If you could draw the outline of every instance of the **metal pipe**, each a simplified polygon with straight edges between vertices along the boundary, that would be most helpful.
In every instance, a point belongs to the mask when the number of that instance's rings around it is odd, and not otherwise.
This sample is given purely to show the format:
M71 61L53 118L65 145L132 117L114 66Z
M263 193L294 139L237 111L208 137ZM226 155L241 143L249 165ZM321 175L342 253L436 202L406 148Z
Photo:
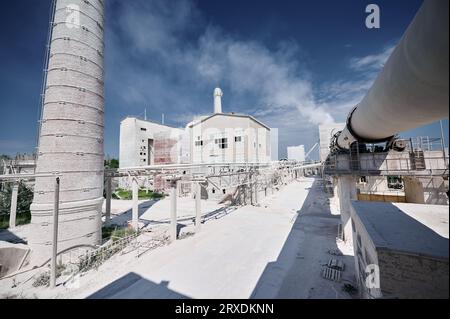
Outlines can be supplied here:
M53 233L52 250L51 269L50 284L50 288L55 288L56 284L57 269L57 261L58 239L58 233L59 203L60 181L60 177L57 177L55 183L54 201L53 220Z
M106 198L105 217L105 225L108 226L110 225L111 215L111 209L112 189L112 179L111 177L107 177L106 180Z
M420 9L397 46L389 58L372 87L362 101L349 115L346 128L339 135L337 139L337 147L348 150L355 141L374 143L388 140L397 134L448 117L449 93L449 41L448 24L449 0L426 0Z

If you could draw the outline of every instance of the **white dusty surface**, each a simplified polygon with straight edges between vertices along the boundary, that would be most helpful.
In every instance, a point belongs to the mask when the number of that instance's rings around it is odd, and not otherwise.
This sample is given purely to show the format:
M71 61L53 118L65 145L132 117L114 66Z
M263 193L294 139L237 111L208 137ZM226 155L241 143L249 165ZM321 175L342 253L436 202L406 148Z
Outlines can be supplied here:
M264 199L259 207L248 206L229 209L211 202L202 202L203 213L209 215L200 233L148 252L138 259L135 252L114 256L96 271L91 271L81 278L77 290L60 286L55 290L31 288L21 284L17 289L7 289L5 281L0 281L0 296L2 291L17 295L47 298L226 298L350 298L348 294L342 291L343 282L336 283L320 277L321 266L331 258L342 258L347 266L343 277L353 282L354 272L353 252L351 247L335 243L339 216L331 213L328 197L322 191L321 182L313 179L304 179L288 185L275 194ZM141 219L144 225L151 226L168 219L169 198L143 209ZM194 213L194 201L190 199L181 199L178 206L180 223L191 224ZM346 256L338 257L330 255L327 251L338 248ZM130 207L123 207L116 212L126 210ZM185 229L195 230L191 225Z

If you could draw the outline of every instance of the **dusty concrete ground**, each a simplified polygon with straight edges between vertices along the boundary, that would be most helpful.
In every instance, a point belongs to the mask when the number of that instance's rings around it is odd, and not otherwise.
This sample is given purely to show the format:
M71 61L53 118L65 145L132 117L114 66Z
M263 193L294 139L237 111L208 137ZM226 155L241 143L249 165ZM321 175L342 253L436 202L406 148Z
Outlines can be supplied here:
M10 289L11 282L0 281L0 293L27 297L52 298L246 298L350 298L342 289L344 282L337 283L323 279L320 275L321 266L336 256L328 254L329 250L339 250L346 265L344 280L354 281L353 256L352 248L336 241L338 218L334 204L323 191L321 181L307 178L285 186L278 192L262 200L260 207L246 206L231 209L211 202L202 203L203 213L208 216L200 233L148 252L137 259L137 252L132 250L126 254L114 256L98 269L87 273L71 288L61 286L53 290L30 287L29 283ZM167 227L169 198L155 203L141 203L141 220L146 227ZM194 201L186 198L179 201L179 222L186 232L193 229ZM130 216L128 202L112 203L116 208L116 221L125 222ZM129 211L121 216L121 211Z

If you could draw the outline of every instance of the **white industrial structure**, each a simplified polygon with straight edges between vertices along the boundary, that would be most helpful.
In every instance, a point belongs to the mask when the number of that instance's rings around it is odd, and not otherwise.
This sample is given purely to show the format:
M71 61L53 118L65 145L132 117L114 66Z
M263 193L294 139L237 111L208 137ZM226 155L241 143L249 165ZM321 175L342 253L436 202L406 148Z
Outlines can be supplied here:
M222 163L253 162L266 163L271 161L271 145L270 128L253 117L248 115L222 112L222 100L223 92L219 87L214 90L214 114L195 120L187 125L187 129L189 130L190 144L191 163Z
M191 141L191 163L213 163L236 162L260 162L265 163L271 161L271 151L270 128L249 115L232 114L218 113L194 122L189 125Z
M39 149L36 174L56 173L61 175L59 248L63 249L81 244L92 245L101 243L101 210L103 202L104 154L103 148L104 128L104 4L102 0L57 0L54 4L54 18L52 22L48 66L46 72L45 94L39 140ZM33 258L40 261L50 259L52 238L54 191L54 177L37 177L35 186L34 199L31 209L32 213L32 231L28 240L33 249Z
M208 116L203 116L189 123L184 130L153 122L130 117L121 122L120 133L120 168L153 165L199 163L228 163L251 162L266 163L271 161L271 129L252 116L232 113L222 113L222 101L223 91L217 87L214 91L214 113Z
M344 129L345 127L345 123L333 123L331 124L325 124L319 125L320 147L320 161L324 162L327 158L330 152L330 147L333 136Z
M298 162L304 162L306 159L305 153L305 149L304 145L301 145L297 146L291 146L287 148L287 159L290 160L294 160Z
M143 120L132 117L128 117L121 122L120 129L120 167L128 167L145 166L157 164L165 164L159 162L158 154L155 154L155 146L159 139L166 137L178 141L168 149L171 164L181 163L182 150L180 141L184 132L183 130L147 120Z
M412 141L399 139L396 134L449 117L449 63L448 26L449 2L445 0L427 0L422 6L365 97L350 113L344 130L330 134L328 128L321 127L321 139L327 140L332 135L331 150L324 162L324 173L333 176L340 207L342 238L346 241L353 243L355 259L356 278L362 297L371 298L389 297L404 298L432 297L448 298L448 229L436 225L448 223L448 209L429 204L448 204L448 157L442 137L440 150L427 149L421 143L416 147ZM399 176L403 178L405 199L409 204L374 203L369 201L358 201L356 182L359 176ZM375 277L383 286L372 289L366 285L371 272L366 266L375 265L380 268ZM321 145L321 154L325 155L325 144Z
M400 42L391 55L370 90L353 111L349 114L346 127L337 137L335 144L338 149L349 149L353 142L381 142L391 140L396 134L449 117L449 80L448 71L449 67L448 48L448 12L444 12L444 1L426 1L406 31Z
M221 89L220 88L216 88L214 91L214 112L215 114L222 113L222 99L223 93Z

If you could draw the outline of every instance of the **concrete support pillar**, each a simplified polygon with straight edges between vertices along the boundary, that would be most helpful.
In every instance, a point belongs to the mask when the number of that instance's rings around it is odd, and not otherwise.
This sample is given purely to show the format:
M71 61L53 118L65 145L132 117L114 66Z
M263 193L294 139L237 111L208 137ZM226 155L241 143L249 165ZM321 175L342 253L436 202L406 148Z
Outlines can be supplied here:
M173 180L171 187L170 198L171 202L170 209L170 238L171 242L175 242L177 238L177 193L178 183L174 181Z
M254 205L254 198L253 191L254 193L253 180L254 178L252 172L249 179L249 182L248 187L249 195L250 205Z
M341 220L343 230L344 240L348 242L352 243L352 236L351 213L351 200L357 200L356 178L353 176L338 176L338 191L340 208Z
M9 228L12 229L16 227L17 206L19 187L19 183L14 183L12 188L11 203L10 207L10 211Z
M338 178L334 177L333 178L333 195L336 203L338 207L340 207L339 192L338 182Z
M258 184L257 179L255 176L254 183L254 205L258 205L259 200L258 191Z
M195 204L196 217L195 222L196 233L199 233L201 229L201 221L202 223L201 216L201 184L199 183L195 183L196 187Z
M132 178L132 225L133 229L137 231L139 226L139 209L138 194L139 190L138 186L138 182L137 178Z
M424 190L423 185L419 179L418 178L410 177L405 177L403 178L406 201L408 203L424 204L425 202Z
M111 209L112 189L112 179L111 177L107 177L106 182L106 198L105 225L108 226L110 225L111 217Z

